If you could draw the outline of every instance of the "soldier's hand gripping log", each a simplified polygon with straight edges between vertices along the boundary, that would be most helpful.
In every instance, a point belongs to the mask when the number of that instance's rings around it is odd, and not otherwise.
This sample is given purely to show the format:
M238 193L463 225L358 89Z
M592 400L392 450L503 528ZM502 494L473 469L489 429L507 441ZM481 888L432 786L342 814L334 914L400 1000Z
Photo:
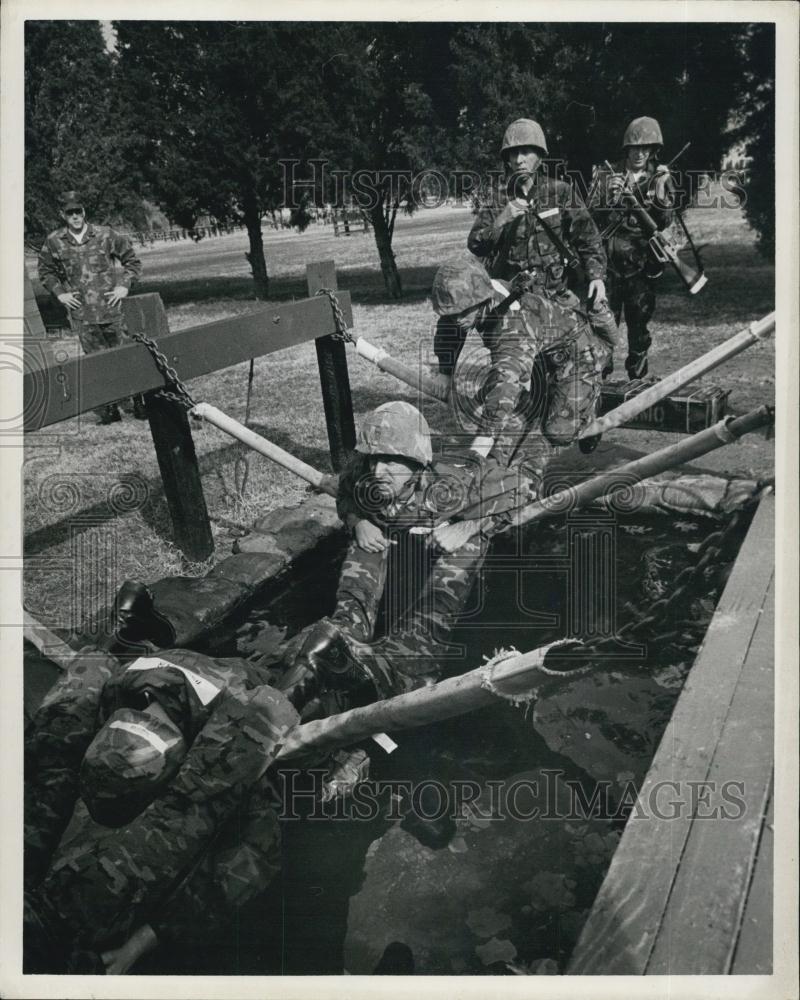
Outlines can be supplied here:
M621 195L624 207L636 217L644 233L648 238L651 251L658 263L669 263L676 271L690 294L696 294L706 285L707 279L703 271L682 261L672 244L664 237L655 221L640 200L636 193L631 187L626 175ZM606 160L605 164L614 174L614 167Z

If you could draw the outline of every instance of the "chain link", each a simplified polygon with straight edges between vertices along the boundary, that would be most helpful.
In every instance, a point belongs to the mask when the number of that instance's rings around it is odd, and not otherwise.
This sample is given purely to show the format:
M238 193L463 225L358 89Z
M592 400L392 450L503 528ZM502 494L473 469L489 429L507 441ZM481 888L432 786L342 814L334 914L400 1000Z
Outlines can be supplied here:
M351 343L355 342L347 327L346 321L337 297L333 290L326 288L321 288L316 293L317 296L324 295L328 297L332 308L336 329L336 333L330 335L335 339Z
M602 653L606 650L614 651L621 641L628 641L640 634L651 630L653 625L667 618L675 606L685 598L689 589L706 571L712 563L717 563L722 552L731 536L738 528L745 514L749 512L749 506L743 510L735 512L726 527L708 536L697 551L702 556L695 565L684 568L674 582L674 588L669 596L655 601L648 609L648 613L642 617L627 623L619 629L616 635L604 637L582 644L577 652L581 660Z
M177 403L190 410L194 407L196 403L174 367L170 365L168 359L160 349L156 341L140 332L132 332L129 337L142 344L149 350L156 366L166 382L176 390L165 388L157 391L157 395Z

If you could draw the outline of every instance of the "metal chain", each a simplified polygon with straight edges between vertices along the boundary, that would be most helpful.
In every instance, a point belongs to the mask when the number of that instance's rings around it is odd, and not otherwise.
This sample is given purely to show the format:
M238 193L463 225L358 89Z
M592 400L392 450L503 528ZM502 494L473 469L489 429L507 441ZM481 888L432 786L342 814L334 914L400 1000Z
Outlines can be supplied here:
M336 329L336 333L330 335L335 339L351 343L355 342L347 327L346 321L337 297L333 290L326 288L321 288L316 293L317 296L326 295L330 302L333 312Z
M620 628L615 636L605 637L584 643L579 650L581 659L615 648L621 639L628 639L650 629L653 625L666 618L675 606L684 599L690 587L706 570L713 563L717 563L721 553L731 536L737 529L747 509L734 513L726 527L708 536L701 544L697 554L702 556L693 566L687 567L679 573L673 583L672 593L667 597L659 599L650 606L646 615L628 623Z
M196 402L191 395L174 367L170 365L168 359L160 349L156 341L140 332L131 332L130 337L134 340L144 345L149 350L158 369L168 384L174 387L176 391L166 388L157 391L157 395L171 400L183 406L188 410L194 408Z

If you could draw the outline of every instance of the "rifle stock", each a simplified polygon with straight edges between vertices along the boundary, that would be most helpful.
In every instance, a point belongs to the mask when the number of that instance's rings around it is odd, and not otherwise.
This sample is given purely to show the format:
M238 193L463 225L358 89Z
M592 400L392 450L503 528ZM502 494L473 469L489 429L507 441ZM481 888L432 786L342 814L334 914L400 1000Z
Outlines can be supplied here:
M707 278L701 268L694 267L679 258L677 252L670 242L662 235L656 222L631 188L626 176L622 195L625 205L637 218L648 240L651 251L658 262L670 264L679 276L690 294L697 294L707 283ZM606 166L613 171L613 167L606 160Z

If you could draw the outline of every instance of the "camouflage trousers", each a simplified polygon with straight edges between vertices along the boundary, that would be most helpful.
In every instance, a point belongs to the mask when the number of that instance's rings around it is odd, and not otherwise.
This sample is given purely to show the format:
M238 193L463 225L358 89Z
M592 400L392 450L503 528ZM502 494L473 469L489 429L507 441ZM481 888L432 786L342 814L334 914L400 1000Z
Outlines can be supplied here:
M84 353L90 354L122 345L127 340L127 329L122 315L104 323L90 323L79 320L71 319L71 325L73 330L77 335Z
M523 332L505 333L493 351L493 363L485 385L484 413L489 415L480 432L489 434L497 427L492 455L506 466L513 461L522 468L530 467L534 479L541 473L555 447L566 447L576 439L581 429L594 418L600 393L603 369L610 354L609 347L593 334L584 322L575 335L561 339L539 351L534 341ZM525 392L524 385L529 379L531 391Z
M640 270L632 274L625 276L609 270L608 281L608 300L617 322L624 316L627 329L628 353L626 367L630 375L636 375L634 369L641 356L646 354L653 341L647 325L654 313L656 301L655 290L655 279L648 276L645 270Z
M418 537L408 540L411 552L403 569L427 575L414 600L403 613L393 617L392 606L399 595L387 594L387 634L371 643L381 601L385 591L390 554L397 550L394 545L379 553L367 552L352 544L347 554L337 595L336 608L330 619L354 642L359 661L368 669L380 697L386 697L435 682L440 676L442 661L450 655L449 636L465 606L488 549L488 538L478 534L455 552L438 555Z
M104 323L88 323L81 320L70 319L71 327L78 337L84 354L91 354L122 345L129 341L126 325L124 319L122 315ZM108 416L110 411L117 409L114 403L96 409L95 413L102 418ZM131 406L143 405L143 396L131 397Z

